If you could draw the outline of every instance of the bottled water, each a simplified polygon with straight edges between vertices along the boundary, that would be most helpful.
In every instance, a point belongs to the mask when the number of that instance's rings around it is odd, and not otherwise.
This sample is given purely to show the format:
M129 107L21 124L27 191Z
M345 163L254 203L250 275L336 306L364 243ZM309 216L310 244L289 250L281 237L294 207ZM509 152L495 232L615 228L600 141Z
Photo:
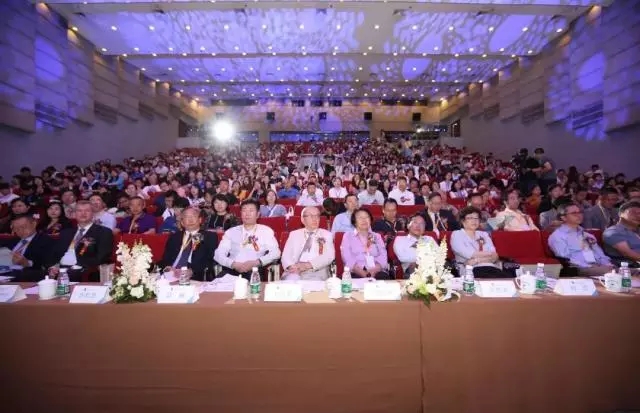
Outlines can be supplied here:
M544 263L539 263L538 262L537 267L535 274L536 282L536 293L542 293L546 291L547 285L546 278L544 270Z
M349 267L344 266L344 269L341 281L341 287L342 297L348 299L350 299L352 294L352 279Z
M58 277L58 282L57 287L56 294L60 296L66 296L70 294L70 283L67 271L67 269L62 268L64 269L60 269Z
M183 267L178 270L179 272L179 278L178 276L179 285L190 285L190 276L189 272L188 267Z
M469 296L475 294L475 278L473 272L473 267L468 264L465 268L465 272L463 276L463 293Z
M258 300L260 296L261 283L260 276L259 272L257 267L253 267L251 275L249 285L250 283L250 295L252 300Z
M631 273L629 267L629 263L627 262L621 262L620 265L620 272L622 279L622 292L624 292L628 293L632 291L632 286Z

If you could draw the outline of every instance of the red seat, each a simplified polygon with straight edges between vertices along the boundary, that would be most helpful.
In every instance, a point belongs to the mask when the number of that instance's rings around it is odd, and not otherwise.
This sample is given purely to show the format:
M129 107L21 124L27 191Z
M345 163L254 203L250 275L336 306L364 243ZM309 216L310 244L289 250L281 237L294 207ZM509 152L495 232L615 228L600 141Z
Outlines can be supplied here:
M140 242L149 246L152 252L154 262L158 262L162 259L167 241L169 237L169 234L119 234L114 237L115 248L114 249L114 255L117 248L117 243L122 242L131 247L137 242Z
M382 206L380 205L362 205L361 207L364 209L368 210L372 215L377 216L382 216Z
M448 205L449 204L457 209L461 209L466 206L466 199L460 198L449 198L447 201Z
M295 206L297 202L297 199L293 198L295 199L278 199L277 203L281 204L286 207L288 208L290 206Z
M398 215L407 217L412 216L423 211L425 209L425 205L399 205L397 209L397 211Z
M337 277L341 277L344 269L344 263L342 259L341 252L341 244L344 234L345 233L340 232L334 233L335 257Z
M395 243L395 238L394 241L387 245L387 254L389 263L395 266L395 274L389 274L395 276L396 279L404 279L404 272L400 262L394 250L393 246ZM401 236L405 236L407 232L396 232L396 238Z
M548 245L548 240L550 236L552 233L552 231L540 231L542 248L544 252L546 257L551 258L555 257L555 255Z
M535 264L541 262L547 264L558 264L558 261L548 256L545 252L542 243L542 238L539 231L493 231L491 235L492 240L499 256L509 258L520 264Z
M596 239L598 243L602 248L603 244L603 232L602 230L594 229L589 229L585 231L593 235Z
M292 216L289 221L288 226L288 230L292 231L296 229L303 228L303 224L301 218L301 216ZM320 216L319 228L330 230L328 217L324 216Z
M257 223L264 225L269 226L274 232L279 233L287 230L287 225L285 217L273 217L269 218L259 218Z
M230 213L238 217L240 216L240 205L230 205L228 209Z

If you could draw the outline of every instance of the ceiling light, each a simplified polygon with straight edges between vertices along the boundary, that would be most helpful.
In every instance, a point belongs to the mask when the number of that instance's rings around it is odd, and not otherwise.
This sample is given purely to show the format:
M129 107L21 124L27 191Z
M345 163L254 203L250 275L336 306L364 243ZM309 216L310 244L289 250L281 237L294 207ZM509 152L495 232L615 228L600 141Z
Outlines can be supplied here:
M303 56L306 56L307 54L306 50L305 52L304 50L302 53Z
M206 79L206 83L210 83L210 79Z
M273 46L269 45L268 48L268 50L272 50Z
M386 67L386 70L389 71L390 69L390 67Z
M272 92L270 95L270 97L273 97L274 96Z
M304 24L300 24L299 27L300 30L303 30L304 28Z
M123 54L122 57L125 58L129 56L127 54Z
M156 53L152 53L153 58L154 57L157 57L157 54Z
M339 24L337 24L336 27L337 30L340 30L341 29L341 25Z
M107 49L105 48L101 48L102 53L103 52L107 52Z
M453 26L449 26L449 31L453 31L454 29L454 27Z
M457 87L456 92L460 92L460 89L458 88Z
M203 46L201 46L200 49L201 51L205 51L205 47Z
M437 51L439 50L439 47L438 46L434 46L434 50Z
M446 70L445 66L444 68L443 66L442 71L445 72Z
M400 95L403 97L405 97L405 94Z
M281 77L280 82L284 82L284 79L282 78Z
M474 50L474 48L469 48L469 50L468 48L469 52L473 52Z
M374 24L374 29L378 30L380 27L377 23L375 26Z
M237 46L234 46L234 50L238 51L239 50L239 46L235 45Z
M359 82L359 79L355 79L355 82Z
M454 83L459 83L459 80L455 80Z
M257 78L256 77L255 82L259 82L259 79Z
M532 54L533 52L533 50L528 50L528 54Z
M366 97L369 95L366 93L364 93L364 96Z
M514 54L511 55L512 58L516 58L516 55Z
M185 29L189 31L190 29L191 31L191 26L189 25L187 25L186 24Z
M381 96L386 97L386 93L382 93L384 94Z
M418 28L418 26L417 25L413 25L412 28L412 30L417 30Z
M255 69L252 67L250 67L249 70L252 71Z
M528 31L528 26L527 28L526 26L522 28L523 33L524 32Z
M199 68L195 68L195 70L197 73L200 69Z
M558 33L562 32L564 30L561 28L559 28L555 31Z
M505 50L505 48L500 48L499 50L500 52L504 52Z
M329 70L334 71L335 69L335 67L331 67L331 69Z
M363 69L363 67L361 66L357 69L360 71L364 70Z
M184 93L184 89L180 89L180 92L183 93Z
M399 53L395 52L394 51L393 56L397 56L398 54Z
M149 30L154 31L155 29L156 28L152 25L150 25L148 26Z
M272 52L272 55L275 56L276 56L276 52Z
M329 97L332 95L329 93L327 93L327 96Z
M497 72L498 70L499 69L495 68L494 67L493 72Z
M221 68L221 71L224 72L226 71L226 68L222 67L224 68Z
M229 25L226 24L223 26L224 30L229 30Z
M282 69L279 67L277 67L277 71L280 71Z
M111 26L111 30L113 31L117 31L118 30L116 26Z
M331 53L333 54L331 55L336 56L336 52L335 51Z
M253 93L250 95L253 97L256 95Z
M373 48L373 46L368 46L368 50L372 50Z
M211 53L211 56L216 56L216 53Z
M169 51L173 52L172 51L174 50L173 47L169 47Z
M231 79L230 82L233 83L234 81L234 79Z
M489 32L490 32L494 31L494 27L492 26L491 26L488 28Z
M482 57L485 58L487 57L487 54L483 54Z
M187 53L184 53L183 51L182 56L187 56Z
M479 84L480 82L482 85L483 81L484 80L479 80Z
M75 26L73 26L72 25L71 30L77 32L78 30L79 29Z
M142 71L146 71L146 68L142 67L141 69Z
M134 51L138 52L139 50L139 48L138 47L134 47Z
M353 88L351 88L350 91L352 91L352 92L356 90Z
M307 69L309 68L305 66L303 69L305 71L309 70Z
M205 89L203 88L202 87L201 92L205 92Z
M156 82L160 82L160 79L155 79Z
M215 93L212 95L215 97L217 97L217 94Z
M242 56L246 56L247 53L246 52L242 52Z
M309 98L312 94L310 93L308 93Z
M222 91L225 92L227 91L226 88L223 88Z
M171 71L173 70L172 67L169 67L168 70Z
M432 79L431 82L434 83L437 81L434 79Z
M347 93L344 95L348 97L349 95L349 93Z
M417 69L418 68L414 67L413 66L412 71L416 71Z
M457 53L453 56L457 57L461 56Z
M181 82L183 83L186 81L183 79L181 79Z
M305 79L305 82L309 82L309 80L307 79Z
M436 92L436 94L439 90L437 87L435 90L434 88L434 92Z
M422 56L425 57L427 56L427 53L422 53Z
M470 66L469 68L468 66L467 71L471 71L472 70Z
M417 89L414 89L414 92L417 92Z
M424 97L424 94L420 94L420 97Z
M384 83L384 79L380 79L380 82L383 83Z
M407 79L405 79L405 83L408 83L409 80Z
M404 47L403 45L401 48L402 51L405 51L406 49L405 45Z
M396 92L396 89L392 89L393 92Z
M362 52L363 56L367 56L367 52L363 52L363 54Z
M372 92L375 92L377 90L374 88L372 88Z

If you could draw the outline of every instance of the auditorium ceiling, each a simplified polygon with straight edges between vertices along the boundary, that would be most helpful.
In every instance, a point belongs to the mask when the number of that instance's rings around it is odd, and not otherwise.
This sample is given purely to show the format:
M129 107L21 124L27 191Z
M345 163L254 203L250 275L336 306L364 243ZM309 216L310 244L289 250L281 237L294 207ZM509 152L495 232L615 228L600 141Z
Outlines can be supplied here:
M55 0L46 2L68 19L69 25L91 41L105 55L120 56L139 68L151 78L166 82L203 102L220 99L265 98L333 98L434 99L450 96L470 83L486 81L515 59L535 56L549 42L567 30L571 21L594 5L609 5L613 0L443 0L421 1L371 0L302 1L220 0L156 2L108 0Z

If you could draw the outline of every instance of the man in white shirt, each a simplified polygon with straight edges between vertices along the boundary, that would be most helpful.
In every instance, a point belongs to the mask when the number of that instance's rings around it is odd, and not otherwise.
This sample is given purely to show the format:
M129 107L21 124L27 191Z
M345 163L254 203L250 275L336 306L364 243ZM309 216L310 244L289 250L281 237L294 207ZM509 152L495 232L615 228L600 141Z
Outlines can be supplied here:
M0 205L5 204L10 204L10 202L14 199L19 198L19 196L13 193L11 189L11 187L9 183L0 183Z
M329 231L319 228L320 212L317 207L305 207L302 211L302 220L304 228L293 231L288 236L281 258L282 265L285 270L284 279L325 280L330 276L330 266L335 258L335 249L333 241L333 236Z
M396 200L399 205L414 205L415 203L414 194L407 189L407 182L406 178L402 176L397 178L397 187L389 192L388 197Z
M377 181L373 179L369 180L367 190L362 192L358 196L358 201L361 206L368 205L383 205L384 201L384 197L381 192L377 189L378 185Z
M342 232L346 232L354 230L354 227L351 223L351 216L354 211L359 208L359 204L358 199L355 195L349 194L345 199L345 205L346 211L335 216L332 226L331 231L333 233Z
M253 267L266 267L280 257L280 249L273 230L265 225L257 224L260 204L251 198L242 202L241 207L241 213L242 225L233 227L226 231L214 255L215 261L224 268L222 275L226 274L237 275L249 279Z
M408 229L409 233L405 236L400 236L396 238L393 247L395 253L402 266L405 278L408 278L411 273L415 270L416 264L416 253L418 241L423 240L426 242L436 242L433 238L425 234L425 219L420 215L414 215L411 219L408 225Z
M92 208L93 214L93 222L98 225L101 225L112 230L116 227L116 220L115 216L107 211L105 202L100 195L94 193L89 199Z
M306 193L303 193L298 200L296 205L303 206L322 206L324 200L322 195L316 186L315 182L309 182L306 189Z

